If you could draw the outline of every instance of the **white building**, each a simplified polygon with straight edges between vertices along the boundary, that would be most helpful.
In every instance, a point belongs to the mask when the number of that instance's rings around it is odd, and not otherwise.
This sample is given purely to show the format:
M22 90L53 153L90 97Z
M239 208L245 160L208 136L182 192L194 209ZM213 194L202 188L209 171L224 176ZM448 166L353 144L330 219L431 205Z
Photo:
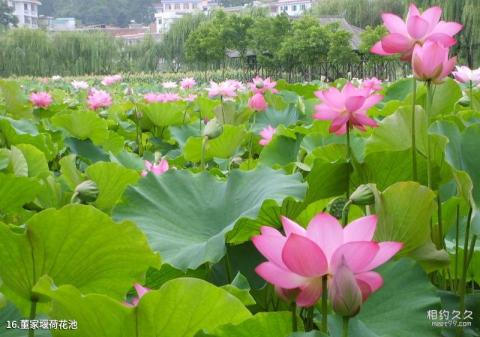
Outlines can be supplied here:
M280 0L275 3L277 10L276 15L284 13L291 17L297 17L303 15L307 11L311 9L312 5L312 0Z
M172 23L179 19L186 14L192 14L202 12L207 12L217 5L216 3L206 0L161 0L161 2L155 5L156 13L155 12L156 34L164 34L169 30Z
M8 5L14 8L13 14L18 18L18 27L38 28L38 8L41 4L41 2L37 0L7 0Z

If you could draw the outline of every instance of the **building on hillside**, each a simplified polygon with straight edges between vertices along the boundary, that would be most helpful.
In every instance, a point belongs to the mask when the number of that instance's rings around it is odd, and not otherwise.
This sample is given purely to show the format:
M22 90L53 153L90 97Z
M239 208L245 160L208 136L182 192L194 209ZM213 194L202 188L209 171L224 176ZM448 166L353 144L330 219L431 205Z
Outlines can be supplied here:
M298 17L305 14L305 12L311 9L312 5L312 0L280 0L269 5L271 6L273 15L279 15L283 13L287 14L290 17ZM272 10L276 7L276 11Z
M83 27L76 31L100 31L110 35L115 38L122 39L128 44L134 44L143 41L147 37L151 37L156 40L159 40L160 35L156 33L156 29L155 25L145 26L132 22L129 26L124 28L105 25L95 25Z
M163 34L167 32L172 24L186 14L193 14L202 12L206 13L218 6L216 2L211 0L161 0L161 2L154 5L156 11L155 16L156 34Z
M41 6L41 2L37 0L7 0L7 4L15 9L13 13L18 19L18 26L21 27L34 28L34 29L38 28L38 7Z

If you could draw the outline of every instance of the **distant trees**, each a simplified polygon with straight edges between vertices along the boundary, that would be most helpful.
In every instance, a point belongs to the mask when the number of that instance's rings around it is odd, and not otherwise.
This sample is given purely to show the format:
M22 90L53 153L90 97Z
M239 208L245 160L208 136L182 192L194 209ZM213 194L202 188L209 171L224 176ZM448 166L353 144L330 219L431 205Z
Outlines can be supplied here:
M0 1L0 31L6 29L11 25L15 26L18 22L18 21L17 17L13 15L13 13L14 9L12 7L8 6L6 2L4 1Z

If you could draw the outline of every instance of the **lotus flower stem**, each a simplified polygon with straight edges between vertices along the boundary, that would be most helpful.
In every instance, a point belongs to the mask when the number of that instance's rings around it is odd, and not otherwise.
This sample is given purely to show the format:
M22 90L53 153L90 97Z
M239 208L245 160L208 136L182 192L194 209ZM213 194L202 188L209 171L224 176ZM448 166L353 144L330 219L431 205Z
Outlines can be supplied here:
M456 285L456 292L458 293L459 290L458 285L458 266L459 260L458 262L459 246L459 232L460 206L457 205L456 214L456 226L455 247L455 261L454 274L454 278Z
M413 181L417 181L418 179L417 167L416 148L416 98L417 86L417 82L415 76L411 79L413 80L412 103L412 118L411 122L412 132L412 140L411 138L412 146L412 173Z
M470 105L472 110L474 110L474 106L473 99L474 101L473 90L474 86L473 81L470 81L469 84L470 101Z
M221 104L222 119L223 118L222 124L226 124L225 116L224 107L224 103L223 96L220 96Z
M446 248L445 243L443 230L442 211L442 205L439 193L437 196L437 197L438 223L439 243L439 248L441 249Z
M306 326L305 330L308 332L313 330L313 325L314 325L313 321L314 313L314 306L313 306L311 307L310 307L306 310L307 314Z
M226 248L225 261L225 265L227 280L228 284L230 284L232 282L233 278L232 268L230 258L230 256L228 252L228 245Z
M348 329L349 327L349 317L344 316L343 319L343 337L348 337L349 333Z
M351 153L350 136L351 126L349 121L347 124L346 139L347 137L347 162L348 166L347 171L347 183L346 198L348 199L350 195L350 173L351 157Z
M205 169L205 158L206 146L208 141L208 137L206 136L202 138L201 156L201 170L204 171Z
M470 208L467 221L465 236L463 255L463 267L462 274L459 287L459 296L460 300L459 309L462 314L464 313L465 309L466 280L468 268L469 258L468 260L469 250L469 240L471 223L473 210ZM457 327L456 336L461 337L463 336L463 327ZM474 245L476 243L472 240Z
M29 320L31 321L35 319L36 315L36 311L37 301L34 299L33 298L31 304ZM34 337L35 331L35 329L29 329L28 333L28 337Z
M426 124L427 134L427 140L426 138L427 144L427 184L428 188L432 189L432 180L431 173L432 175L431 162L431 146L428 131L430 123L430 119L433 99L433 87L431 81L427 81L426 83L427 87L427 93L426 112L427 126Z
M295 302L292 302L291 306L292 320L292 332L296 332L298 331L297 320L297 308Z
M322 322L321 331L326 334L327 334L328 328L327 322L328 316L328 293L327 289L328 285L328 277L329 276L325 275L322 278L322 300L321 304L322 308Z

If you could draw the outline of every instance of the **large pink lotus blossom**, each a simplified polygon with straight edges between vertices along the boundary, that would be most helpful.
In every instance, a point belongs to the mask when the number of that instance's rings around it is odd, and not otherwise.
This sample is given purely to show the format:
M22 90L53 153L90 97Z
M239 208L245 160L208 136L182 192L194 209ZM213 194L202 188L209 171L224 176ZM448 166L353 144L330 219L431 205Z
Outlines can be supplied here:
M256 268L256 272L264 279L282 290L279 295L296 295L297 306L308 307L314 305L322 294L322 277L327 274L331 287L331 280L337 272L343 261L346 266L354 273L357 284L361 291L363 302L367 299L369 295L379 289L383 284L382 276L372 270L389 260L402 248L402 244L397 242L382 242L378 243L372 240L376 229L377 217L373 215L360 218L352 222L343 228L336 218L326 213L320 213L311 220L306 229L286 217L281 217L285 236L272 227L261 227L261 234L252 238L254 245L268 261L261 264Z
M260 145L264 146L268 145L271 141L276 131L277 130L270 125L269 125L265 128L261 130L260 135L262 138L259 142Z
M457 81L460 83L468 84L472 84L474 86L480 84L480 68L473 70L466 66L456 66L456 71L452 73Z
M149 161L144 161L145 168L146 169L142 171L142 176L145 176L149 173L147 172L151 172L155 175L161 175L169 170L169 164L167 160L163 159L158 163L153 163Z
M96 110L100 108L104 108L109 107L112 103L112 99L109 93L105 91L92 88L94 89L91 89L87 99L87 103L89 108L93 110Z
M421 13L415 5L411 3L405 23L399 16L389 13L384 13L382 16L384 24L390 33L372 47L371 52L380 55L389 55L400 54L402 61L410 61L411 59L414 47L418 44L423 45L426 41L439 42L445 47L449 47L455 44L456 40L452 37L464 27L460 24L455 22L450 22L440 21L442 13L442 9L436 6L432 7Z
M123 77L120 75L119 74L115 75L105 76L101 82L103 85L108 86L112 85L118 82L122 81Z
M179 101L181 98L178 94L174 93L148 93L144 95L144 100L148 103L167 103Z
M219 83L219 84L211 80L210 85L210 87L206 89L208 90L208 95L210 98L214 98L220 96L224 98L231 98L236 96L236 86L235 86L231 83L227 81L226 81Z
M52 97L49 93L45 92L39 92L35 93L32 93L29 98L31 103L37 107L46 109L47 108L51 105L53 101Z
M132 299L131 302L132 303L124 302L124 303L126 306L131 307L136 307L143 296L151 290L137 283L134 286L135 289L137 293L137 296Z
M194 87L197 83L194 78L184 78L181 82L180 84L182 89L190 89Z
M256 93L250 98L248 102L248 106L253 110L258 111L264 111L267 109L268 105L263 94L261 93Z
M229 79L225 81L226 84L231 86L235 88L235 90L240 91L246 90L245 89L245 87L242 82L241 82L237 80L233 80Z
M323 102L315 107L316 112L313 117L320 120L331 120L330 132L340 135L345 134L348 127L354 127L362 131L366 131L366 126L376 127L377 123L367 115L367 110L374 106L383 99L383 95L377 94L371 94L371 90L367 88L358 88L348 82L341 91L334 87L329 88L328 90L315 92L315 95Z
M425 81L430 81L433 83L440 83L454 70L457 58L455 57L449 59L449 49L436 42L427 41L423 46L417 45L415 46L412 58L412 66L414 75L417 79Z
M250 88L254 94L260 93L263 94L269 91L272 93L278 93L278 91L275 87L277 83L278 82L272 81L270 77L265 79L262 78L258 76L252 79L252 83L250 83Z

